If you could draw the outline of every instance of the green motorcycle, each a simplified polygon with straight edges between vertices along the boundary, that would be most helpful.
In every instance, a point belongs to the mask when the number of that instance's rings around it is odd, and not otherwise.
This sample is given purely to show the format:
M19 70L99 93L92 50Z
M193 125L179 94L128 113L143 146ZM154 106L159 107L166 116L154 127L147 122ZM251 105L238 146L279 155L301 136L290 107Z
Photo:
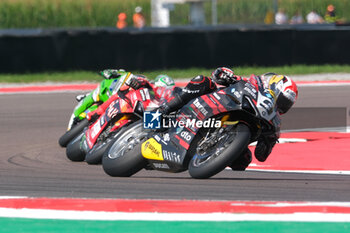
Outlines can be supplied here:
M67 130L59 139L59 145L62 147L66 147L71 140L75 138L78 134L82 132L84 128L88 126L90 122L86 118L87 114L97 109L99 105L100 105L109 99L113 95L117 93L123 83L119 82L120 79L123 80L132 73L122 70L105 70L99 73L105 78L99 84L96 89L89 93L85 95L78 95L75 99L79 102L74 109L68 124Z

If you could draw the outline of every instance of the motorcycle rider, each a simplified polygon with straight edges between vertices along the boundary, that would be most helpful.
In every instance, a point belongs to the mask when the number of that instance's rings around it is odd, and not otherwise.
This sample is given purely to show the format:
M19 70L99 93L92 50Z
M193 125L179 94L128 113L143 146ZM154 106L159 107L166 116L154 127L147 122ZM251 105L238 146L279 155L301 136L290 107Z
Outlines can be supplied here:
M74 121L77 121L82 119L86 117L86 115L85 111L91 106L95 103L100 102L104 102L108 100L110 96L114 95L114 90L116 86L118 79L123 75L129 73L122 69L107 69L105 70L99 72L99 73L104 79L104 80L100 82L96 89L95 89L89 93L84 95L79 95L75 98L80 102L81 101L80 105L74 110L74 114L75 118Z
M124 93L128 92L132 88L133 90L137 90L140 88L148 88L154 92L155 98L159 100L163 99L169 101L173 99L173 94L181 92L181 88L175 87L175 83L172 78L164 74L158 75L155 79L155 81L149 81L146 76L142 75L138 75L130 74L131 77L127 80L125 84L119 90ZM95 110L87 114L87 119L92 120L96 119L102 114L103 114L109 105L118 98L119 98L118 93L116 93L112 96Z
M173 100L166 104L161 106L159 109L162 114L167 114L179 109L193 99L206 94L213 92L218 89L217 84L227 86L239 81L244 81L252 88L266 96L268 101L264 106L268 111L276 105L277 109L277 115L272 121L275 125L275 132L268 132L259 138L254 153L255 157L261 162L264 162L270 154L280 135L280 114L285 114L290 109L297 99L298 91L297 87L294 81L287 76L281 75L277 75L273 73L268 73L260 76L252 75L249 79L236 76L231 68L221 67L215 70L210 77L200 75L192 79L185 87L180 94L175 94ZM253 159L250 151L248 148L229 166L234 170L244 171Z

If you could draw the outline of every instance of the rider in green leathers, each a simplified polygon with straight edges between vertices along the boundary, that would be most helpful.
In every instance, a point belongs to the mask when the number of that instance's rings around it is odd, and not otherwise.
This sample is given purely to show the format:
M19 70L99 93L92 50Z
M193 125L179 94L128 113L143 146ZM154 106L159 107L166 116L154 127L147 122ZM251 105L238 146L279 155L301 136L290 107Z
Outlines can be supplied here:
M84 95L77 96L77 100L80 102L74 110L73 114L74 116L69 123L68 130L77 122L86 118L87 114L96 110L99 106L101 104L105 102L118 91L116 87L118 82L119 78L125 76L133 76L132 73L126 71L122 69L107 69L100 72L100 75L104 77L104 80L99 84L97 88L88 94ZM162 74L157 76L154 82L155 87L160 87L165 86L170 87L175 85L174 80L166 75ZM136 75L140 77L145 77L142 75Z
M99 106L95 105L93 106L94 103L102 103L109 99L114 93L114 89L118 80L121 76L130 74L131 73L121 69L118 70L116 69L108 69L100 72L100 75L104 77L104 80L99 84L97 88L85 96L84 95L76 97L81 101L74 111L74 115L77 120L81 120L85 118L87 113L96 109Z

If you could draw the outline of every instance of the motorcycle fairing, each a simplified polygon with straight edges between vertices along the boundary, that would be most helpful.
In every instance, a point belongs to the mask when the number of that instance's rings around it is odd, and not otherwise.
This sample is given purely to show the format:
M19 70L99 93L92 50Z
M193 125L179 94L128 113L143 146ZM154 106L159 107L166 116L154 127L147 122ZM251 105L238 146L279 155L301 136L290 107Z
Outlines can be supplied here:
M94 145L95 144L97 139L100 134L105 128L111 120L114 117L120 112L127 107L127 103L124 101L119 101L122 99L117 99L110 104L105 111L105 113L100 116L89 128L86 132L85 134L88 147L91 149Z
M192 100L182 108L178 113L176 121L186 120L187 119L206 120L215 116L223 116L227 113L236 113L231 115L237 115L237 119L250 121L246 117L254 119L260 115L258 108L252 109L258 102L259 91L254 92L255 88L246 84L245 82L239 82L235 84L217 91L213 93L204 95ZM186 169L184 165L187 153L189 153L190 146L194 139L200 128L195 127L178 127L169 129L167 133L159 133L154 135L148 140L142 144L144 148L146 144L158 149L161 159L157 159L147 156L144 158L148 158L151 165L158 170L165 170L173 172L178 172ZM243 116L242 113L242 108L245 112ZM247 102L247 100L252 101L252 103ZM255 132L259 132L257 128Z
M165 140L163 140L157 135L155 135L154 138L151 138L141 145L141 150L142 156L147 159L154 168L158 170L162 170L176 172L185 171L184 167L182 166L181 157L184 157L184 155L178 153L175 146L171 147ZM186 154L186 150L184 150L179 152Z
M169 129L168 133L161 133L153 135L151 138L142 144L142 155L147 158L152 166L158 170L165 170L175 172L183 171L185 169L183 165L185 162L186 155L195 136L200 128L198 128L194 125L189 127L178 127ZM235 94L231 86L213 93L201 96L192 100L181 109L178 114L176 120L177 122L192 119L204 121L212 117L234 110L240 109L240 100L243 95L241 95L239 99ZM147 153L144 156L146 145L158 148L161 159L155 159ZM231 100L235 98L235 102Z
M158 107L160 103L153 99L155 99L154 93L147 88L141 88L135 91L130 91L123 95L119 95L119 98L115 100L109 105L105 111L94 124L92 124L86 132L84 138L87 142L89 150L94 146L98 138L101 134L111 122L115 122L115 123L110 130L112 132L117 130L132 121L130 115L138 114L139 113L134 111L137 109L141 102L142 108L147 110L150 106L154 106ZM123 116L128 116L126 118Z

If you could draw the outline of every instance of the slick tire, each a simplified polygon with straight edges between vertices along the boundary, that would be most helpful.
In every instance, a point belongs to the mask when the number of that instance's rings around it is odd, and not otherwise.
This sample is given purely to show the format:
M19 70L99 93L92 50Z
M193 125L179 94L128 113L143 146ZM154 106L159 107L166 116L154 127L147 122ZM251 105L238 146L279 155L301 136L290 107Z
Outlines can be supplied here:
M117 133L113 136L112 136L98 145L96 145L86 154L85 159L86 162L91 165L97 164L101 164L102 163L102 159L105 152L109 147L111 143L113 143L118 136L119 135L125 132L128 128L128 126L124 126L116 132L114 133Z
M86 127L89 125L89 121L86 119L84 119L75 126L70 130L68 131L60 137L58 142L61 147L67 147L68 143L80 134L84 129Z
M93 165L94 164L101 164L102 160L102 158L106 150L113 141L113 139L110 139L110 140L102 142L101 144L97 145L96 145L87 153L85 157L85 161L89 164Z
M102 162L103 168L106 174L115 177L129 177L136 173L146 166L147 162L141 155L141 146L146 137L144 132L142 132L143 128L142 122L136 122L127 127L125 131L119 134L117 138L110 144L103 157ZM114 156L116 147L118 151L127 150L124 152L115 157ZM131 149L127 147L131 145L126 142L129 142L133 144ZM132 142L133 137L138 139Z
M83 132L75 138L67 145L66 151L66 155L69 160L78 162L83 161L84 161L85 157L85 153L80 146L82 136L83 138L84 133Z
M228 164L238 158L238 157L247 147L250 141L251 133L248 127L244 124L238 124L236 129L237 133L234 139L229 146L225 148L225 149L219 156L213 157L202 163L196 162L196 155L192 158L189 164L188 170L191 177L199 179L207 179L225 169Z

